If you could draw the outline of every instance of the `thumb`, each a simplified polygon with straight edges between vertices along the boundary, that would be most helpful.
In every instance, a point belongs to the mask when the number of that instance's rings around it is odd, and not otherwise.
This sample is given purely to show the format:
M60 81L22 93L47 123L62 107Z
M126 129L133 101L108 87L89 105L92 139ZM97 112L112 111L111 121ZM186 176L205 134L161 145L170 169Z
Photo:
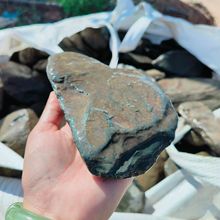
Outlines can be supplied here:
M61 122L63 118L63 113L61 109L57 98L54 92L51 92L48 99L47 103L43 112L37 125L37 128L41 130L41 131L50 130L58 130L60 126Z

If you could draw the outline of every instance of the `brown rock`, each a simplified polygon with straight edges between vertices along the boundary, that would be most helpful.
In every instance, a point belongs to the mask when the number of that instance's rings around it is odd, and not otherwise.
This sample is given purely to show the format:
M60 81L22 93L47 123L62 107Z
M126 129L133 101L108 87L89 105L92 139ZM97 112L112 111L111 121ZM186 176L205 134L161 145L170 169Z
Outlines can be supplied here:
M186 78L171 78L169 79L163 79L158 82L161 87L165 92L171 99L173 103L177 106L183 102L192 101L207 101L206 103L208 106L209 102L207 100L216 99L220 104L220 85L219 81L214 80L210 79L198 78L194 78L190 79Z
M197 147L202 147L206 144L205 143L203 139L199 134L192 130L184 137L184 140L188 142L189 144L190 142L190 145Z
M81 37L82 35L83 40L88 46L94 50L104 50L108 49L109 45L109 36L106 29L104 28L96 28L98 29L92 28L87 28L81 32L80 33Z
M208 152L204 151L202 151L196 154L200 156L206 156L204 157L211 156Z
M34 70L41 72L46 72L46 68L48 63L48 60L46 59L42 59L44 60L39 60L33 67Z
M131 186L130 186L120 202L116 210L116 212L120 212L137 213L141 213L144 211L145 201L145 196L144 192L142 192L133 182Z
M165 73L160 71L156 69L150 69L152 70L148 70L144 72L148 75L146 76L149 76L155 79L156 80L160 80L164 78L165 78L166 74L165 76Z
M30 78L32 75L32 70L28 67L24 65L20 64L19 64L11 61L3 64L0 64L0 73L1 77L3 74L6 79L7 76L7 78L12 75L15 76L21 76L26 78Z
M187 3L191 3L200 4L200 7L202 4L203 8L204 8L205 7L211 14L213 18L214 16L215 24L218 26L220 26L220 16L219 12L220 8L219 0L210 0L212 1L208 0L181 0ZM203 10L205 9L201 9Z
M22 156L24 156L25 147L27 138L30 132L38 121L37 117L33 111L29 109L23 109L14 112L10 114L3 119L1 123L0 130L0 141L2 142Z
M208 99L210 100L205 100L201 101L201 102L211 109L213 111L219 108L220 108L220 100L218 99Z
M148 2L152 4L158 10L164 14L182 18L187 20L195 24L202 24L213 25L214 23L214 19L208 10L203 9L202 10L200 5L200 7L193 5L195 4L184 3L183 1L177 0L145 0Z
M89 169L95 175L110 178L125 178L143 173L152 166L159 153L170 144L174 137L177 121L177 116L169 100L158 86L149 78L143 75L138 71L111 69L107 66L91 58L75 53L63 53L54 56L49 59L49 63L47 69L49 79L64 111L66 119L71 127L77 146Z
M215 118L215 117L210 109L206 106L200 102L188 102L181 104L178 109L180 114L181 114L197 133L202 137L204 141L211 149L215 154L220 155L220 137L219 133L220 127L220 120Z
M4 85L4 90L7 95L20 104L29 106L37 102L42 102L46 100L47 98L51 89L48 79L37 72L24 65L13 62L7 62L9 63L1 64L0 67L0 76Z
M33 65L38 61L42 59L44 59L48 57L49 55L46 53L42 51L38 50L34 48L27 48L23 50L18 53L18 59L21 64L23 64L31 66Z
M59 45L64 51L68 51L77 52L97 59L103 62L104 63L108 63L110 62L111 54L109 47L109 35L106 29L104 28L99 28L95 29L91 28L86 28L86 29L69 37L64 38L60 43Z
M167 152L163 151L158 158L156 162L146 173L135 178L135 180L134 180L137 185L142 191L146 191L152 187L153 186L157 184L164 176L164 166L165 162L168 158Z

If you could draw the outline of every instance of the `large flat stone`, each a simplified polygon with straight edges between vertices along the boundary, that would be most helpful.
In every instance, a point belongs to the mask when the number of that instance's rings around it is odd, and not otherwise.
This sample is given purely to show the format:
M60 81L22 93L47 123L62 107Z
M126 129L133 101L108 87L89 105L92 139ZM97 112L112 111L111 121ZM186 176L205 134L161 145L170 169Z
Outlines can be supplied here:
M29 134L36 124L38 120L38 118L34 112L30 109L22 109L11 113L4 118L2 119L0 129L0 141L7 145L9 147L16 152L22 156L24 156L26 142Z
M180 114L181 114L192 127L200 136L208 146L209 146L213 153L219 156L220 154L220 137L219 133L220 129L220 120L216 118L210 109L202 103L200 102L187 102L181 104L178 109Z
M42 102L46 100L50 91L51 90L50 85L46 77L36 71L32 71L32 69L24 65L20 64L11 61L3 64L0 64L0 76L4 86L4 90L7 95L20 104L29 106L36 103L37 102Z
M161 87L170 98L174 104L174 105L178 105L182 103L182 102L195 101L203 101L207 106L213 108L211 109L218 108L220 105L220 82L212 79L202 78L190 78L192 79L186 78L169 78L167 79L163 79L158 82ZM212 103L212 100L216 100L214 101Z
M66 119L71 127L75 142L91 173L95 175L110 178L125 178L141 174L151 167L162 150L170 144L174 137L177 121L177 115L169 99L159 87L150 78L143 75L138 71L130 70L111 69L107 66L94 59L75 53L67 52L52 56L49 60L47 71L49 79L64 111Z

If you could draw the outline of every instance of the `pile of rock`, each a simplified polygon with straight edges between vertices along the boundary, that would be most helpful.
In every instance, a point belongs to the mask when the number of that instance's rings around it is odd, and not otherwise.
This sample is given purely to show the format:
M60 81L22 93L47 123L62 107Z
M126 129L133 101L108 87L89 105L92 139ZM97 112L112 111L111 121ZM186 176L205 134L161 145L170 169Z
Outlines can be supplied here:
M184 49L173 40L167 40L158 45L153 44L150 40L143 38L136 49L129 53L120 53L118 70L111 71L104 65L91 60L92 65L80 60L80 55L71 67L64 64L71 59L72 53L67 53L51 61L49 66L53 65L59 74L49 78L55 87L63 88L65 85L75 93L61 95L72 100L84 96L80 99L88 108L84 110L91 113L85 128L80 125L84 109L79 106L73 106L78 109L71 112L71 101L67 106L66 115L74 114L79 131L83 133L84 129L89 129L88 136L82 140L102 152L97 158L96 151L92 152L95 158L89 158L85 149L78 143L80 151L91 171L96 174L112 178L112 170L119 170L119 161L115 160L110 167L95 167L97 160L101 161L107 155L111 155L111 162L114 158L114 150L104 149L108 144L114 149L116 143L123 142L122 146L132 146L147 141L144 139L148 134L145 129L149 122L151 127L158 126L158 129L171 132L175 129L175 125L171 126L168 122L164 122L159 125L157 119L150 121L153 117L163 119L165 112L171 121L175 122L175 114L169 112L169 100L162 104L161 97L154 94L155 90L160 91L161 87L170 98L181 119L193 128L176 146L181 151L207 156L220 156L220 139L218 133L220 129L220 123L214 116L212 111L220 107L220 83L212 78L212 71L195 57ZM28 48L16 53L8 60L4 57L0 57L0 141L4 143L23 156L27 137L31 130L37 122L45 105L49 93L52 89L46 74L46 69L48 61L48 54L32 48ZM136 178L118 208L119 211L134 212L143 212L145 200L144 192L180 168L170 160L168 155L163 151L151 169ZM77 52L96 59L105 64L109 64L111 57L109 45L109 32L104 28L95 29L89 28L60 41L60 46L65 51ZM17 176L14 172L0 169L0 175ZM150 104L141 101L143 93L153 95L147 100ZM76 78L64 77L71 71L79 73ZM138 109L133 109L132 102L139 96ZM144 117L144 107L153 114L151 118ZM117 173L118 177L132 176L122 170ZM139 80L144 78L149 88L142 88ZM131 159L130 154L128 158L123 155L125 149L121 149L121 160ZM93 105L88 107L88 95L92 95ZM99 122L100 126L99 130L94 129L94 121ZM126 85L134 88L135 94L130 92ZM126 168L129 172L134 173L134 167ZM119 35L122 39L126 33L119 31ZM125 101L129 101L127 106L120 104ZM118 100L117 108L113 105L116 99ZM105 86L107 93L100 93ZM155 110L152 106L157 106L161 111ZM113 137L109 138L109 132L113 132ZM67 84L63 84L65 79L69 80ZM49 68L48 74L54 74ZM94 74L88 76L88 70ZM102 99L97 98L98 92ZM124 129L114 129L118 126ZM112 124L111 130L108 123ZM111 78L107 78L111 75L115 76ZM112 97L108 96L111 91ZM93 82L88 84L82 82ZM163 95L162 101L166 99ZM108 109L104 112L102 108ZM139 88L134 84L139 84ZM171 142L170 138L167 145ZM138 127L141 123L142 127ZM148 164L152 165L152 161Z

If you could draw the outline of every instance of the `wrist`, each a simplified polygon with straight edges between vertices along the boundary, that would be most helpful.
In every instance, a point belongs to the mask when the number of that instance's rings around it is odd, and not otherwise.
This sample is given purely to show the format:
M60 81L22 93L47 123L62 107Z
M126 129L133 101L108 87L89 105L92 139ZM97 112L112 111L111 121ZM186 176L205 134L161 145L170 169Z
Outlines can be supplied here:
M22 203L16 203L12 205L8 208L8 209L6 213L5 220L37 220L49 220L49 218L44 217L34 213L24 208Z

